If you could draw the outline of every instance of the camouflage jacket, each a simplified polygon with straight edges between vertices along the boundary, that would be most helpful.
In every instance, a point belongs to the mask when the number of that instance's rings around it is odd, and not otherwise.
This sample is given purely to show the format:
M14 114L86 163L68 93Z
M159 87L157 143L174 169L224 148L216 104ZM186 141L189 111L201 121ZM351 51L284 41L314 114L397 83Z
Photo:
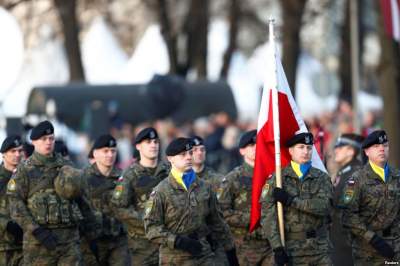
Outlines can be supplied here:
M211 253L211 246L205 239L211 234L212 239L216 239L225 250L229 250L234 246L231 234L228 226L223 219L215 194L210 185L197 178L187 191L180 185L179 185L171 174L156 186L153 191L147 204L144 218L147 238L152 241L160 245L160 257L167 256L189 257L190 260L190 254L180 250L175 250L174 245L177 235L189 235L196 236L201 242L203 246L202 252L205 257Z
M7 184L13 173L4 168L6 167L2 164L0 166L0 251L9 250L21 249L22 247L21 243L16 243L13 235L7 232L7 225L10 220L12 220L10 216L10 211L6 193L7 191Z
M55 155L48 157L35 153L18 166L15 174L8 183L7 188L7 193L9 197L11 216L24 230L24 242L36 245L40 243L32 236L32 231L40 226L50 229L56 236L59 244L78 241L79 237L78 226L80 222L87 226L86 234L91 234L91 230L93 223L93 215L86 199L83 197L73 200L69 200L62 198L56 194L53 182L61 167L70 163L59 155Z
M110 203L113 192L121 175L121 171L117 168L113 168L109 176L104 176L99 170L95 162L84 170L83 187L85 195L89 200L91 206L95 216L96 222L97 233L101 237L106 237L106 238L119 236L124 233L124 229L122 223L114 217L114 213L113 208Z
M368 243L376 233L382 238L398 238L400 235L400 171L390 168L388 177L385 183L372 169L368 162L363 168L355 172L348 181L345 188L339 204L344 210L342 222L345 228L349 228L354 238L353 247L369 251L374 254L376 253Z
M128 226L128 234L131 236L138 236L145 237L143 218L144 214L145 204L148 199L150 194L155 186L161 181L167 177L169 172L169 166L162 162L158 164L156 168L151 168L145 167L137 163L132 164L124 173L114 191L111 202L115 210L115 216Z
M333 185L334 185L334 201L335 207L339 202L339 200L343 193L343 190L348 180L352 175L353 173L361 168L362 168L362 164L359 160L355 159L346 164L341 168L340 168L337 174Z
M219 186L220 182L221 183L223 177L224 176L218 173L210 167L206 166L204 166L201 172L196 172L196 176L200 179L208 183L213 186L214 191L216 191Z
M242 163L244 164L235 168L223 178L221 183L217 191L217 197L220 204L225 219L235 237L242 237L256 239L265 239L265 236L262 236L262 231L259 229L250 234L249 231L250 211L251 205L252 178L253 174L253 167L252 167L246 163Z
M306 175L300 180L290 165L282 169L282 181L284 189L294 198L289 206L284 206L284 222L286 249L289 255L298 256L303 256L327 253L331 248L328 233L327 217L331 215L333 191L330 177L325 173L317 169L312 167ZM276 185L275 174L266 183L263 188L260 200L262 204L262 214L261 223L264 230L273 249L282 246L280 238L279 227L277 217L277 209L272 194L273 190Z

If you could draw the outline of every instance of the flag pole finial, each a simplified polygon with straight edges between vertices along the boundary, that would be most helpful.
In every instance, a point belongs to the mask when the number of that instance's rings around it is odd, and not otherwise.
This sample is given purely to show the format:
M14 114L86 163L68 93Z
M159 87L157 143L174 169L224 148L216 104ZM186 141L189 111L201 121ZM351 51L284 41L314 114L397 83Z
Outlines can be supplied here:
M275 19L272 17L270 17L268 21L269 27L269 40L271 41L275 38L274 31Z

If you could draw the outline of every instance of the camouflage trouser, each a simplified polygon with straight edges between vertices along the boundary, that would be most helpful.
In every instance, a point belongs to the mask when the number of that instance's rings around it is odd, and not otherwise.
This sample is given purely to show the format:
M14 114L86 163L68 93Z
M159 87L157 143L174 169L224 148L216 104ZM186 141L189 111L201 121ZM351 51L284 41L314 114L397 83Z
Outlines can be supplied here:
M30 266L45 266L49 265L66 266L79 266L83 265L81 254L78 242L71 242L69 243L61 244L57 246L55 250L51 250L46 249L43 245L30 245L24 246L23 253L23 265Z
M0 251L0 265L9 266L17 266L22 265L22 261L23 255L22 250L6 250L4 251Z
M240 266L260 265L267 266L273 265L274 257L271 249L267 241L268 240L243 240L243 238L235 236L235 243L237 255L239 262Z
M127 266L131 265L131 259L126 236L120 236L115 238L96 240L98 251L98 262L94 255L91 251L89 245L87 241L83 240L81 245L82 251L84 255L84 266L108 265Z
M228 260L227 259L226 254L223 248L222 247L218 247L214 252L214 260L216 265L227 266L229 266Z
M130 237L128 241L132 263L132 265L145 266L157 266L159 263L159 246L155 244L144 238L136 237Z
M314 255L300 256L290 256L288 265L291 266L332 266L333 264L330 258L329 254L325 253L321 254Z

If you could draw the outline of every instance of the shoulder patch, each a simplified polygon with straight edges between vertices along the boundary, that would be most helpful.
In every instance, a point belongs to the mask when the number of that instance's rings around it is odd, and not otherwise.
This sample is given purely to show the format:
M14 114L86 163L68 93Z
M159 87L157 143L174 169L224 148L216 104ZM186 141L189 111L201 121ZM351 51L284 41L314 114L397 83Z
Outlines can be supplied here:
M343 201L346 205L347 204L353 199L354 194L354 190L352 189L350 189L348 188L343 195Z
M270 185L266 182L262 189L262 193L261 196L264 200L268 194L268 193L270 189Z
M7 190L10 192L15 192L16 190L16 183L14 179L12 178L11 178L8 183L7 186Z

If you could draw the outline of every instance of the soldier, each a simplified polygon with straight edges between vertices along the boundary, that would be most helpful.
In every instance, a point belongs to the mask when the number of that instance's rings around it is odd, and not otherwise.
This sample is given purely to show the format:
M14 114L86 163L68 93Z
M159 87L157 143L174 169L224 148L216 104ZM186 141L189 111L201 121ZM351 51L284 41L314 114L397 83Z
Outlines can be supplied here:
M117 155L116 144L116 140L110 135L103 135L95 140L93 147L93 155L95 162L84 169L84 188L85 194L89 200L95 215L97 224L101 228L97 239L93 242L89 243L89 248L94 252L95 258L88 253L89 250L87 245L84 241L83 248L85 265L118 265L124 266L131 265L131 260L128 247L128 241L126 232L121 222L113 217L113 211L110 202L114 189L121 174L120 170L115 167L116 153Z
M256 129L243 134L239 142L239 151L244 160L243 164L235 168L224 177L217 193L218 199L226 221L230 227L234 237L239 261L240 265L270 265L272 262L272 252L260 228L249 234L252 180L255 158L256 136L257 134Z
M216 192L219 185L221 181L223 176L212 169L212 168L205 165L206 157L206 150L203 139L197 136L192 137L193 151L193 169L195 172L197 177L207 183L211 185L214 191ZM222 246L218 245L217 241L210 240L213 244L212 249L215 254L215 261L220 265L227 265L228 263L225 253Z
M216 265L210 243L206 239L216 239L224 248L230 265L238 265L233 242L228 226L224 221L217 202L216 196L210 185L197 178L192 168L193 157L191 140L186 138L179 138L172 141L168 146L166 150L167 157L172 166L169 176L158 184L151 194L145 210L145 226L148 239L160 245L160 265Z
M126 170L114 191L112 202L116 210L116 216L127 226L129 237L129 244L133 265L158 265L158 245L150 242L145 236L143 216L144 212L145 202L147 201L152 190L161 180L168 176L168 166L164 163L159 161L159 155L160 143L156 129L150 127L144 129L138 133L135 139L135 145L140 154L140 160L134 163Z
M341 221L342 212L338 206L339 200L343 192L343 188L352 174L357 170L362 167L361 161L357 159L361 149L361 143L364 138L359 135L350 133L352 134L342 134L337 140L334 147L334 159L340 168L333 182L334 190L334 204L335 208L333 214L332 225L330 235L334 248L332 257L334 265L348 266L352 266L353 264L351 248L351 241L349 232L343 229Z
M268 179L262 190L261 201L263 205L262 226L265 231L274 253L275 261L277 265L283 265L287 263L290 265L332 265L329 255L331 247L328 235L328 228L327 219L332 209L332 200L333 194L331 181L329 176L325 173L311 166L311 160L313 145L313 137L311 133L300 133L293 136L286 144L289 149L289 153L291 157L291 163L282 170L282 178L283 188L276 187L275 175ZM282 246L278 225L276 206L277 201L281 202L284 208L285 247Z
M90 218L90 209L83 197L70 199L58 194L55 189L53 182L58 175L62 167L68 163L59 155L54 155L54 129L51 123L44 120L32 129L30 138L34 147L34 153L25 161L18 166L15 174L8 183L7 190L9 197L11 216L23 229L23 252L25 265L82 265L82 260L79 245L78 223L83 222L87 228L86 233L89 234L93 224Z
M22 265L22 241L23 233L22 229L10 216L9 206L6 194L7 183L16 169L23 156L22 142L20 137L15 135L11 135L4 140L1 146L0 151L3 156L3 162L0 166L0 229L2 233L0 235L0 265L11 266Z
M400 207L399 203L400 197L400 171L388 166L389 146L388 139L384 130L377 130L368 135L361 145L368 158L368 163L361 169L355 172L347 182L345 189L340 201L341 205L344 209L343 220L344 227L351 230L353 240L352 245L353 257L355 265L383 265L387 262L394 261L398 263L400 259Z

